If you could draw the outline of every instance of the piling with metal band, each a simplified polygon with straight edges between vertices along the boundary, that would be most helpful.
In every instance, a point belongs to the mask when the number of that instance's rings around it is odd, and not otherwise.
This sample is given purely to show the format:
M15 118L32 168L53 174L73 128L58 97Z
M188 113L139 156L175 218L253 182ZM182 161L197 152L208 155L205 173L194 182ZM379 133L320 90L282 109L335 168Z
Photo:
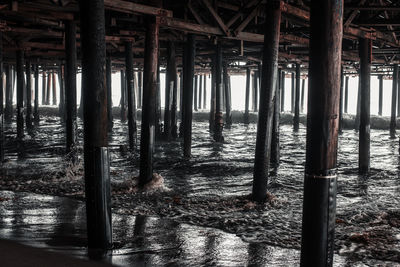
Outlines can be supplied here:
M339 118L340 70L341 62L343 21L343 0L328 0L324 1L312 0L310 14L310 33L309 78L306 156L302 226L301 267L317 266L315 267L332 266L334 247L334 234L336 207L336 198L337 178L336 174Z
M56 86L56 74L54 70L52 73L52 103L53 105L57 105L57 101Z
M86 208L88 243L89 249L108 249L112 247L111 199L110 194L109 162L107 130L107 93L105 81L106 50L105 35L104 1L100 0L79 1L81 22L80 26L81 32L82 66L83 109L84 131L84 165Z
M109 55L107 55L106 62L106 79L107 99L107 112L108 126L108 130L111 131L113 126L113 122L112 105L112 65L111 56Z
M13 87L12 89L13 82L12 79L12 69L11 65L6 65L5 68L6 77L5 98L5 121L7 122L11 121L12 115L13 115L12 96Z
M276 88L274 103L274 111L272 128L271 147L271 153L270 162L273 168L274 167L278 167L280 163L280 132L279 128L280 122L280 91L282 78L281 77L282 73L282 69L278 69L278 73L277 77Z
M210 109L209 124L209 128L213 133L215 126L215 120L216 100L216 56L214 55L212 59L211 70L211 86L210 105Z
M207 82L207 76L205 75L203 75L203 109L206 109L207 107L206 103L207 95L207 85L206 80Z
M75 149L77 139L76 137L77 129L77 111L76 102L77 98L76 93L76 72L77 68L76 37L76 25L74 21L66 21L65 26L65 47L66 53L65 76L65 99L66 133L66 152L69 153Z
M202 109L202 104L203 88L203 75L199 74L198 77L199 75L199 93L198 98L199 96L198 101L198 109Z
M125 71L123 70L120 71L121 83L121 91L120 108L120 112L121 122L125 122L126 120L126 115L127 117L126 111L125 100L126 84Z
M302 79L301 97L300 102L300 112L303 113L304 113L304 103L305 89L306 91L305 84L305 79Z
M141 134L140 157L140 171L139 184L142 186L152 180L153 172L153 154L155 138L155 115L157 91L157 77L158 59L159 19L155 17L149 16L146 19L145 51L144 54L143 89L142 118Z
M34 105L34 109L33 113L34 121L36 124L39 122L39 113L38 109L39 103L39 66L37 63L34 68L35 70L34 76L35 80L35 91L34 95L35 95Z
M339 109L339 133L342 133L343 127L343 88L344 82L343 65L341 68L341 72L340 79L341 77L340 84L340 92Z
M161 95L160 76L160 62L158 62L157 73L157 83L156 102L156 140L160 139L162 132L161 113Z
M223 68L223 77L224 83L223 81L226 99L226 111L225 115L226 119L226 126L229 128L232 124L231 104L231 95L230 80L230 76L229 76L226 64L225 64Z
M284 112L285 96L285 75L286 75L285 71L282 71L281 78L281 97L280 95L281 102L280 106L281 108L281 112Z
M214 140L217 142L223 142L224 139L222 135L223 127L222 101L223 96L222 67L222 49L220 41L218 41L216 49L216 65L215 69L216 75L215 82L216 80L216 102L215 117L214 136Z
M266 20L264 26L263 66L262 71L262 80L260 92L260 106L258 120L256 143L254 170L252 193L252 198L256 201L265 201L267 190L269 162L270 162L272 122L274 113L274 101L276 88L279 42L281 15L281 1L268 1L266 7Z
M360 118L359 139L359 173L364 174L368 173L370 168L370 80L372 49L372 41L369 39L360 39L359 42L360 66L361 90Z
M378 77L379 83L379 100L378 115L381 116L382 116L383 99L383 75L379 75Z
M194 99L193 102L195 112L196 111L198 111L197 102L198 102L197 96L198 94L198 75L195 75L194 78L194 91L193 95Z
M65 105L65 89L64 74L63 65L60 64L58 71L58 77L60 92L59 112L59 115L62 121L65 121L65 111L64 113Z
M22 50L17 50L16 57L16 61L17 83L17 137L18 139L22 139L24 135L24 114L23 100L24 93L23 95L24 87L24 65L23 67L24 61L24 51Z
M31 102L32 94L31 73L31 64L29 60L27 60L26 63L26 105L25 103L26 109L26 126L27 130L31 130L33 126L32 121L32 106Z
M299 103L300 99L300 74L301 76L300 69L300 64L298 63L296 63L296 70L295 75L296 73L295 82L295 106L293 122L294 124L294 131L298 131L299 129L299 125L300 119L299 114L300 116L300 107Z
M295 93L296 95L295 80L295 72L292 72L291 75L291 113L294 113L295 111L295 100L296 96Z
M192 121L193 99L193 87L194 65L196 44L195 41L195 37L192 33L187 36L186 48L187 55L184 68L184 96L183 103L184 107L183 128L183 151L184 157L191 157L192 127Z
M174 136L176 136L176 104L177 82L176 68L175 51L175 46L174 42L170 41L168 42L167 61L166 76L165 93L165 97L164 120L164 134L168 141Z
M250 88L250 82L251 74L250 69L248 66L246 69L246 79L245 104L244 122L246 124L250 123L249 122L249 106Z
M345 81L344 99L344 113L348 114L348 90L349 76L346 76Z
M132 43L133 42L129 41L125 43L125 48L126 80L127 88L128 110L128 127L129 141L130 151L134 151L135 147L135 143L137 132L136 114L136 110L134 90L134 79L133 60L133 56Z
M392 96L391 101L392 99L391 108L391 113L390 130L390 134L391 138L395 138L396 132L396 113L397 97L397 93L398 81L397 83L398 78L399 68L397 64L396 64L394 65L393 66L392 85Z

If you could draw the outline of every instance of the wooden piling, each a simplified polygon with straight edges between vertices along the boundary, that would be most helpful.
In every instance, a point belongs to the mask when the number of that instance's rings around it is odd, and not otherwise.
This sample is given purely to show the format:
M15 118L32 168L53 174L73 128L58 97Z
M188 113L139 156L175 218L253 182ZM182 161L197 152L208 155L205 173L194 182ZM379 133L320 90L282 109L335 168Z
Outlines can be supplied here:
M300 102L300 113L304 113L304 101L306 87L305 89L305 79L302 79L301 97Z
M340 84L340 91L339 108L339 133L341 134L343 130L343 90L344 82L343 65L341 68L341 72L340 79L341 77Z
M199 74L198 77L199 75L199 86L198 103L198 109L202 109L202 105L203 89L203 75Z
M146 21L145 48L144 57L143 86L142 120L141 133L140 158L140 172L139 183L141 187L152 180L153 172L153 156L155 137L155 115L157 92L157 77L159 41L159 18L151 16L147 16Z
M65 28L65 47L66 53L65 76L65 99L66 133L66 152L71 153L75 148L77 139L76 135L77 131L77 108L76 103L77 99L76 92L76 79L77 63L76 40L76 25L74 21L66 21Z
M175 45L173 41L168 41L167 61L165 91L165 97L164 120L164 134L167 140L169 140L173 137L176 137L177 131L176 126L177 128L176 121L176 105L177 81L175 53Z
M129 41L125 43L125 50L126 78L127 89L128 109L128 122L129 146L131 151L135 151L135 146L137 133L136 110L134 88L134 80L133 57L133 52L132 43L133 42Z
M370 80L372 49L372 41L369 39L359 39L360 68L361 88L360 120L359 133L359 173L364 174L368 173L370 168Z
M282 70L281 79L281 94L280 96L281 102L280 104L281 112L284 112L285 111L284 107L285 103L285 75L286 75L285 71Z
M211 86L210 105L210 109L209 124L209 128L212 133L214 130L215 124L215 120L216 100L216 56L214 55L212 59L211 70Z
M197 95L198 97L198 75L195 75L194 78L194 91L193 95L194 99L193 101L194 111L198 111L198 100Z
M383 99L383 75L379 75L378 77L379 83L379 94L378 115L381 116L382 116Z
M193 34L189 34L187 37L186 47L185 47L187 55L184 68L184 101L183 133L183 151L184 157L191 157L192 128L192 121L193 99L193 84L194 68L194 64L196 48L195 37Z
M259 92L258 85L259 85L258 80L258 76L257 71L254 71L253 78L253 111L256 112L258 111L258 96Z
M273 122L272 127L271 148L271 152L270 163L272 167L276 168L279 166L280 162L280 107L280 93L282 77L281 78L282 73L282 69L278 69L278 72L276 84L276 89L274 103L274 107Z
M222 105L223 93L222 68L222 50L221 43L222 42L218 41L216 49L216 66L215 70L216 74L216 102L215 117L214 136L214 140L217 142L223 142L224 139L222 134L223 128L224 123L223 122Z
M392 94L391 113L390 130L390 134L391 138L395 138L396 136L396 111L397 99L397 95L398 89L397 91L398 84L397 79L398 81L399 68L397 64L393 65L392 85Z
M52 77L52 73L50 70L47 74L47 83L46 90L47 88L46 95L46 105L50 105L50 96L52 87L51 86Z
M120 108L120 112L121 122L125 122L127 116L125 102L126 104L125 98L126 86L126 82L125 71L121 69L120 73L121 81L121 91Z
M5 120L6 122L10 122L13 115L12 97L12 93L13 89L12 88L13 84L12 69L11 65L7 65L5 66L6 80L6 86L5 91L6 89L5 96Z
M346 76L345 81L344 99L344 113L348 114L348 90L349 76Z
M23 95L24 87L24 51L22 50L17 50L16 55L16 61L17 83L17 137L20 141L24 136L24 112L23 101L24 93Z
M110 249L112 246L112 232L110 188L109 165L107 119L107 92L105 80L106 51L105 34L104 0L88 0L86 1L79 1L81 22L80 26L81 34L82 64L83 115L84 129L84 164L86 209L88 244L89 249Z
M47 97L46 98L47 90L47 85L46 80L47 82L46 75L46 71L43 65L42 67L42 105L46 105L46 101Z
M60 93L59 111L59 115L62 121L64 122L65 120L65 89L64 72L64 68L62 64L59 65L58 73L58 77Z
M52 103L54 106L57 105L57 101L56 86L56 74L54 70L52 72L52 78L51 76L52 80Z
M354 128L357 132L359 129L360 123L360 119L361 101L361 75L359 74L358 90L357 93L357 103L356 110L355 123Z
M205 75L203 75L203 109L206 109L207 107L207 76Z
M0 84L0 162L4 162L4 90L3 79L4 75L3 56L4 50L3 46L2 33L0 33Z
M137 108L142 108L142 103L143 87L143 73L144 72L140 71L138 73L138 104Z
M38 124L39 120L39 112L38 108L39 104L39 66L37 63L34 68L35 74L34 72L35 82L35 91L34 96L35 94L34 104L34 108L33 115L35 124Z
M298 63L296 63L295 82L295 104L294 102L295 107L294 114L293 123L294 127L294 131L298 131L299 130L300 114L300 109L299 105L300 97L300 80L301 76L300 69L300 64Z
M109 55L107 55L106 60L106 79L107 99L107 114L108 126L108 130L111 131L113 127L113 123L112 104L112 63L111 56Z
M32 94L31 73L31 65L30 60L27 60L26 63L26 105L25 103L26 109L26 127L29 132L31 130L33 126L32 121L32 106L31 102Z
M249 124L249 107L250 89L250 82L251 74L250 69L248 66L246 69L246 76L245 99L245 105L244 122L245 124Z
M232 124L231 104L231 95L230 80L230 76L229 76L226 64L223 67L223 77L224 83L223 81L226 99L226 111L225 115L226 121L226 127L229 128Z
M296 95L295 80L295 72L292 72L291 75L291 113L295 114L295 100L296 96L295 93Z
M343 21L343 0L330 0L324 1L312 0L310 8L310 22L309 85L307 126L306 164L305 169L302 228L302 238L300 267L317 266L333 266L335 216L336 212L337 162L338 131L339 121L340 69L341 64Z
M258 201L264 201L267 195L268 173L271 149L271 141L272 123L274 112L274 102L276 88L277 76L278 55L281 15L280 1L268 1L266 5L266 20L264 26L263 66L262 71L262 80L260 92L260 105L258 119L255 156L252 196L253 200Z

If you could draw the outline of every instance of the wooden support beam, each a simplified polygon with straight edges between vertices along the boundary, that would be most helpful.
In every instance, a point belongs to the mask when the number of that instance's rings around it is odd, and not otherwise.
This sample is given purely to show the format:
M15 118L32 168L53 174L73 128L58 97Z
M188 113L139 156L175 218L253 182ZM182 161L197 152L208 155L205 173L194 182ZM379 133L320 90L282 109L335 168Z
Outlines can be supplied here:
M201 17L200 16L197 12L193 7L190 1L189 1L187 5L188 9L189 9L193 16L199 24L205 24Z
M226 36L230 36L231 35L229 31L229 29L225 24L222 19L215 10L209 1L210 0L202 0L202 1L211 14L215 20Z
M110 10L116 11L124 13L137 14L144 14L148 15L161 16L172 17L173 15L172 11L161 8L131 2L119 0L104 0L104 3L105 9Z
M354 19L358 14L359 13L359 9L355 9L355 10L351 12L350 16L346 19L344 23L344 27L345 29L348 28ZM364 5L366 1L367 0L360 0L359 4L357 5L359 6Z
M256 17L259 11L260 6L261 8L261 3L259 3L248 15L242 22L235 30L235 34L237 35L238 33L243 31L245 28L250 22L250 21Z

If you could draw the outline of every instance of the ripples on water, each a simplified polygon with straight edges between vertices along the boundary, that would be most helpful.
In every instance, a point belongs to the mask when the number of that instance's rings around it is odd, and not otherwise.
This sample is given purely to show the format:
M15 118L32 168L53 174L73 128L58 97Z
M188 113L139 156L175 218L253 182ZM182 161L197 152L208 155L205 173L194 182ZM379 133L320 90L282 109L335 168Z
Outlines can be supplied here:
M234 124L232 128L224 130L225 144L216 144L209 133L207 122L193 122L192 159L183 159L180 141L165 142L159 141L156 149L154 170L164 176L164 188L160 191L133 194L118 190L113 191L113 212L118 216L137 214L167 217L179 222L218 228L236 234L244 240L251 243L263 242L272 245L287 248L300 248L303 177L305 157L305 128L301 127L299 133L294 133L290 125L281 125L281 163L276 173L273 169L269 181L269 203L258 205L249 201L248 197L251 192L256 130L256 125ZM400 262L400 251L399 170L398 139L390 139L387 131L371 130L371 173L367 176L357 175L358 157L358 134L352 130L345 130L339 139L336 245L336 253L369 264L375 259ZM25 152L18 151L15 136L15 124L6 126L6 153L7 163L3 165L4 178L0 183L0 188L83 198L82 165L82 132L79 131L79 160L77 165L71 165L64 160L64 131L59 119L52 117L42 118L40 127L36 130L34 137L26 136L24 142ZM109 138L111 161L111 180L115 190L123 182L138 176L139 159L138 150L132 154L126 152L127 138L127 126L115 119L113 133Z

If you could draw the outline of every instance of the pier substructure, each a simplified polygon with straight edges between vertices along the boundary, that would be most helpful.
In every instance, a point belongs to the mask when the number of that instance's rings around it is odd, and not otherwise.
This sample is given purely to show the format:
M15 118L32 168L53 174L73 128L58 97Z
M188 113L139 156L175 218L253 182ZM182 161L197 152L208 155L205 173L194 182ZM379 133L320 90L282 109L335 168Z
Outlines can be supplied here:
M281 110L281 112L284 112L285 108L284 110L285 98L285 75L286 75L285 71L282 70L281 79L281 97L280 95L281 102L280 106Z
M213 58L211 68L211 87L210 106L209 126L210 131L213 132L215 127L215 120L216 100L216 56L213 56Z
M105 77L106 53L105 32L104 1L100 0L79 1L81 22L80 26L81 34L82 65L83 116L84 128L84 165L86 208L88 243L89 249L110 249L112 246L112 231L110 185L109 166L107 118L107 91Z
M340 72L342 48L343 14L343 0L334 1L330 0L326 1L311 0L309 72L310 79L309 83L307 129L306 162L305 170L302 227L301 262L300 266L305 267L311 266L320 267L332 266L334 249L334 232L336 216L337 156L339 117Z
M34 67L35 88L34 91L35 89L34 96L35 94L34 104L34 108L33 113L34 121L35 125L37 125L40 119L39 117L39 113L38 109L39 105L39 66L37 63Z
M345 82L344 99L344 113L348 114L348 90L349 76L346 76L345 78Z
M274 100L276 88L277 76L278 54L281 16L280 1L269 1L266 6L266 20L264 28L265 33L264 34L263 57L262 79L260 93L260 107L258 117L258 121L255 156L254 171L252 193L252 198L256 201L265 201L267 190L269 164L270 160L272 123L274 112Z

